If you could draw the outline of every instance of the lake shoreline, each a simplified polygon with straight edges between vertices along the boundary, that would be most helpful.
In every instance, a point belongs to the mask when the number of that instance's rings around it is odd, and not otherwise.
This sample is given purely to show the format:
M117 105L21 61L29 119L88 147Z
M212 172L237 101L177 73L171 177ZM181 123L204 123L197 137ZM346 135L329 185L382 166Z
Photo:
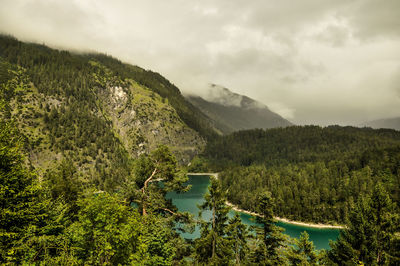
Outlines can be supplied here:
M297 225L321 229L343 229L346 227L339 225L319 224L317 224L290 220L286 218L282 218L276 216L273 218L280 222ZM261 216L257 213L253 212L239 208L238 206L233 204L228 201L226 201L226 205L230 206L234 211L245 213L254 216Z
M320 224L297 221L289 220L290 219L275 216L274 218L278 221L281 222L289 224L314 228L323 229L345 229L345 226L339 225ZM243 209L242 209L228 201L226 201L226 205L230 206L234 211L245 213L254 216L261 216L257 213L253 212ZM201 175L207 176L211 176L217 179L218 179L219 175L219 173L188 173L188 175L196 176L196 175L200 176Z

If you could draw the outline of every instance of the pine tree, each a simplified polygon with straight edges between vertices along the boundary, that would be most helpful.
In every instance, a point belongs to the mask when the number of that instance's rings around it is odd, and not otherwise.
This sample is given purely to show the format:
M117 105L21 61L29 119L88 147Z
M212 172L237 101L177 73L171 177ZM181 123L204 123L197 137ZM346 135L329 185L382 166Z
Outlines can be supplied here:
M318 257L316 253L315 248L313 242L309 240L309 236L307 232L305 230L300 236L299 238L294 240L294 242L295 246L293 246L289 247L289 250L286 256L287 256L291 264L296 265L317 265L317 261Z
M23 164L23 157L19 147L21 143L16 130L11 124L4 122L0 122L0 247L0 263L11 262L20 262L22 250L20 248L22 239L29 227L41 219L42 213L42 206L39 200L39 187L37 183L37 178L35 174L26 170Z
M251 256L251 261L256 264L261 265L280 265L284 263L284 259L282 254L280 254L280 250L285 246L285 241L286 239L282 232L284 230L275 225L275 221L273 211L274 206L274 202L270 192L263 192L258 197L258 204L257 209L259 216L257 216L256 221L261 224L261 228L256 228L257 236L256 248Z
M80 193L82 192L82 184L78 179L76 173L76 168L73 163L70 159L64 159L58 166L56 169L52 169L46 173L44 180L52 199L56 200L60 198L68 205L70 215L76 214L78 208L76 204Z
M348 224L346 229L342 231L337 241L331 244L332 250L328 252L328 256L329 260L340 265L363 263L370 265L378 265L395 264L400 262L400 258L396 255L395 244L395 233L399 231L399 216L388 194L380 182L375 187L371 196L360 198L350 215Z
M249 236L248 229L246 225L242 223L240 216L237 212L235 216L230 219L228 224L227 231L227 235L232 247L235 263L236 265L245 264L245 259L248 253L249 249L247 244L247 240Z
M79 260L79 264L102 265L126 265L130 264L139 265L146 251L146 245L141 236L144 230L139 214L131 208L123 204L115 197L106 192L90 195L85 198L81 198L78 203L80 210L78 215L79 219L66 230L72 241L73 246L76 247L76 256Z
M197 239L195 244L196 252L196 257L199 262L211 265L228 265L229 263L232 252L227 235L227 227L228 215L230 208L225 204L226 200L226 193L222 191L220 181L212 177L209 191L204 195L205 202L199 206L200 210L200 218L204 211L208 210L211 211L211 221L201 221L201 237Z
M175 191L179 193L185 192L191 188L184 183L187 182L188 178L184 173L179 172L177 162L175 156L170 151L168 147L164 145L160 145L157 149L152 152L149 156L143 156L138 159L135 169L135 182L138 187L140 187L140 202L143 216L146 216L148 212L163 212L171 214L176 214L176 209L171 202L165 200L166 193L170 191ZM163 185L159 186L156 181L162 181Z

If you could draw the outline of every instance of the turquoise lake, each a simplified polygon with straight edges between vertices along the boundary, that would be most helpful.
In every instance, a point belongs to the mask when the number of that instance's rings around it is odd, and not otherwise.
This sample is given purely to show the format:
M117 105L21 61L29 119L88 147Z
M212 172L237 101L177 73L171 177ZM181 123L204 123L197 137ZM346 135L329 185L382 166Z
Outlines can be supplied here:
M210 176L189 176L188 184L192 185L191 190L182 194L172 193L168 193L167 197L170 198L180 211L186 211L198 216L199 210L196 206L203 202L203 197L207 190L210 183ZM285 229L284 233L294 238L298 238L303 231L307 231L310 236L310 240L312 240L317 249L330 249L329 240L336 240L339 234L339 229L321 229L309 227L290 224L288 223L278 222L277 225ZM252 220L252 216L244 213L240 213L243 223L249 225L255 225L256 223ZM200 233L197 227L193 234L186 233L181 235L185 238L193 239L199 237ZM205 212L201 215L203 219L211 219L211 212ZM233 216L235 212L231 211L230 215Z

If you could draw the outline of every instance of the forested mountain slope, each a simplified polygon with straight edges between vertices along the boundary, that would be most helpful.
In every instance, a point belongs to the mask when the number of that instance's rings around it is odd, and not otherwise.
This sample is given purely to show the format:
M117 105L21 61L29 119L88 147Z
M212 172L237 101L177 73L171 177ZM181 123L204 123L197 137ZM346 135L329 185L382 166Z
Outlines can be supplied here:
M324 128L316 126L297 126L278 129L241 131L210 141L205 151L204 158L195 162L207 162L208 167L216 171L222 171L221 177L224 188L228 189L228 199L246 209L255 210L257 193L268 190L279 203L275 209L276 215L298 220L317 222L332 222L345 223L350 210L359 197L370 194L376 182L382 182L396 204L400 206L400 132L393 130L374 130L370 128L361 128L332 126Z
M113 71L119 76L124 79L132 79L143 86L160 95L163 99L168 99L168 103L176 110L179 116L188 126L196 131L205 138L212 138L217 135L218 130L212 126L212 120L189 102L183 96L178 88L164 77L158 73L128 64L123 63L111 57L100 54L91 54L90 56L94 58Z
M368 150L380 148L387 148L400 145L400 133L394 130L386 129L375 130L370 128L363 128L332 126L323 128L318 126L294 126L290 127L264 130L259 129L236 132L232 134L214 139L208 143L205 152L205 156L213 161L216 167L220 164L220 168L230 164L248 166L248 165L261 163L269 166L302 162L311 162L318 160L326 162L336 158L350 159L355 155L359 155L363 152Z
M206 117L183 98L178 89L159 74L126 64L107 56L95 54L83 55L51 49L42 45L21 42L11 37L0 36L0 60L1 98L8 104L2 115L5 119L14 120L17 126L25 137L25 150L29 155L28 162L43 172L63 159L67 158L73 161L80 175L90 182L94 182L102 187L115 187L129 172L131 159L155 149L160 143L168 145L181 163L186 163L203 148L206 138L214 134Z
M285 127L293 124L276 113L272 112L267 106L248 97L243 95L236 94L225 88L212 84L211 87L211 92L212 96L210 100L203 99L202 97L196 96L187 96L187 99L213 120L215 121L214 126L226 135L235 131L250 129L260 128L264 129L268 128Z

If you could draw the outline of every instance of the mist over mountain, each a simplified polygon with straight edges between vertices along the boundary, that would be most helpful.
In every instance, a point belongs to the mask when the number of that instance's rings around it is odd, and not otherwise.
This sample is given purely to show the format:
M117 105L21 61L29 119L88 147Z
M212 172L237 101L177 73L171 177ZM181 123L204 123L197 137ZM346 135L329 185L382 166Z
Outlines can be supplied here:
M363 123L361 126L365 126L377 129L381 128L385 128L390 129L400 130L400 117L397 117L393 118L387 118L374 120Z
M208 116L215 121L214 126L222 132L222 133L227 134L240 130L259 128L268 128L285 127L293 124L278 114L273 112L265 105L257 101L246 96L235 93L224 87L214 84L210 84L210 89L208 95L203 98L199 96L188 95L187 98L190 102Z

